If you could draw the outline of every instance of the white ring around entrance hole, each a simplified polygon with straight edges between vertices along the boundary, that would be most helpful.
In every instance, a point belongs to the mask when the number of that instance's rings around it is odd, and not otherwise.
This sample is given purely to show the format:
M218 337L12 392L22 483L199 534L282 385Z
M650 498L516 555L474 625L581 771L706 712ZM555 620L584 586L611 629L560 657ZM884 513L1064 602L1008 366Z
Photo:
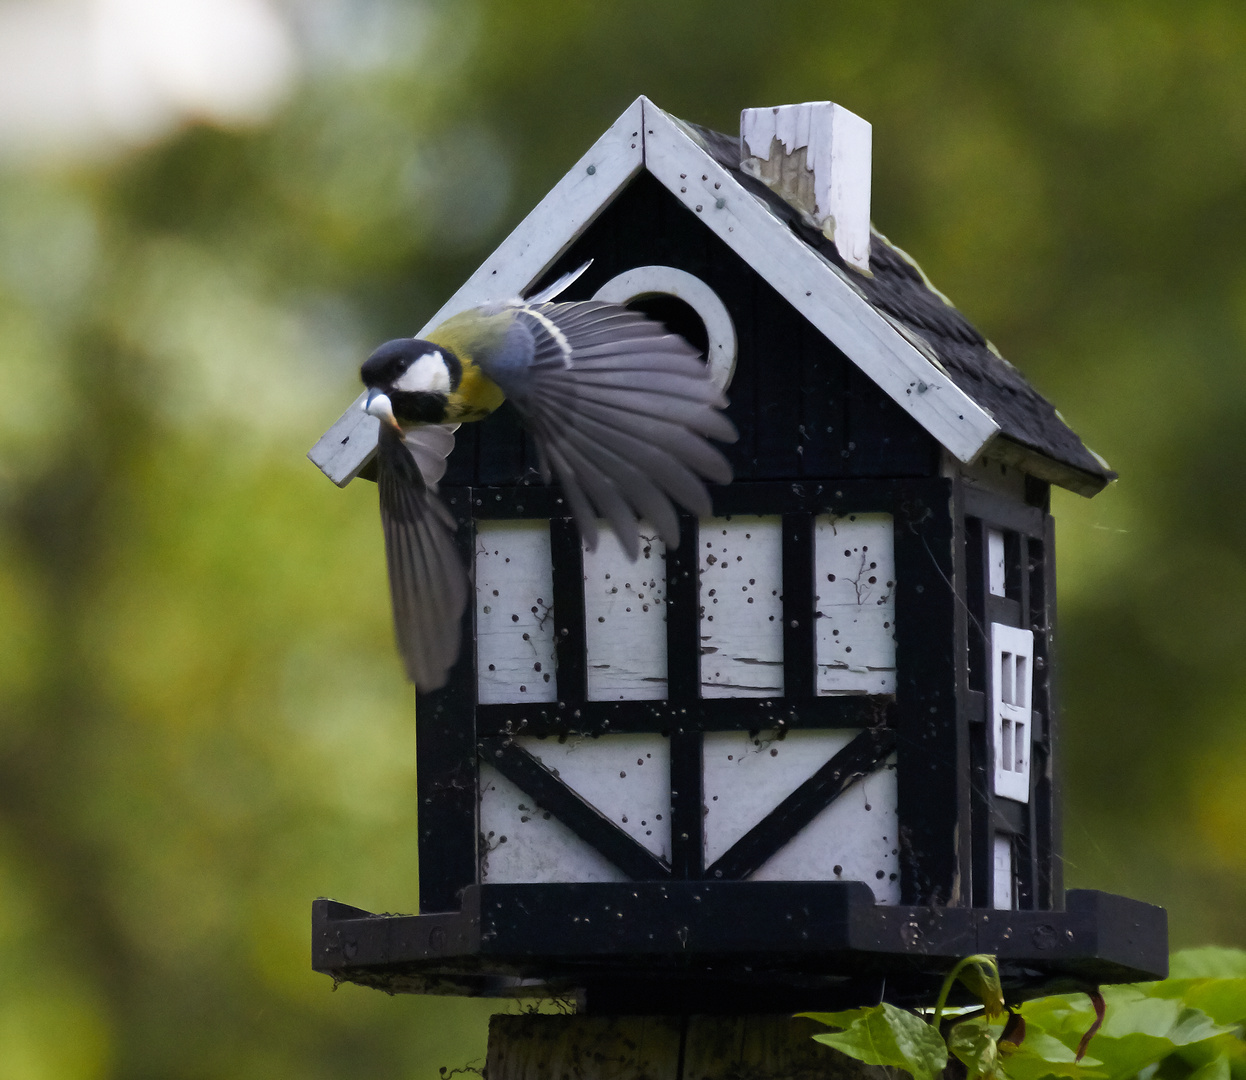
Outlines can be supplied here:
M593 299L624 305L645 297L664 294L675 297L691 306L705 326L708 340L707 361L713 383L721 390L727 390L734 373L737 355L737 340L733 321L726 307L718 296L705 282L691 274L673 267L658 265L648 265L627 270L608 281L595 292Z

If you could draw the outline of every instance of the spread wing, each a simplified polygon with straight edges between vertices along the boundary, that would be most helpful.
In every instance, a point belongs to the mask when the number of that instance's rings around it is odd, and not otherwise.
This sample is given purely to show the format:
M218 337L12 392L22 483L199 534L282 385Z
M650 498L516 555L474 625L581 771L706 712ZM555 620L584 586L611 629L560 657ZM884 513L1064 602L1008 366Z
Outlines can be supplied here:
M444 473L446 456L453 445L453 429L430 427L412 429L402 437L382 423L378 443L378 484L396 640L410 680L423 692L442 688L459 653L461 620L468 596L468 577L455 543L456 521L434 491L436 482Z
M596 547L598 517L605 518L633 560L639 549L638 517L653 524L669 548L676 548L680 536L674 502L703 517L711 512L711 504L705 481L724 484L732 479L731 465L707 438L733 443L738 435L721 411L728 402L710 380L707 366L686 340L638 313L614 304L588 301L517 305L501 351L476 360L516 407L537 442L544 478L558 477L586 544Z

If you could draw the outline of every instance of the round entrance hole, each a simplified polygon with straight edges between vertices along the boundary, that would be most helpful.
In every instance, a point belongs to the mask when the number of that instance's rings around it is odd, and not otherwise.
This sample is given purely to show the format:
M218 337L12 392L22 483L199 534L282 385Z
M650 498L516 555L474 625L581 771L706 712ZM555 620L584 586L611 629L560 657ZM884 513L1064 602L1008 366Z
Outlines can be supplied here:
M683 337L705 358L709 348L709 336L705 323L691 304L669 293L653 293L632 298L625 306L665 325L668 330Z
M733 321L721 299L704 281L685 271L662 265L648 265L627 270L608 281L595 293L594 299L624 305L664 324L669 330L682 336L706 358L712 381L720 390L727 390L734 372L737 344Z

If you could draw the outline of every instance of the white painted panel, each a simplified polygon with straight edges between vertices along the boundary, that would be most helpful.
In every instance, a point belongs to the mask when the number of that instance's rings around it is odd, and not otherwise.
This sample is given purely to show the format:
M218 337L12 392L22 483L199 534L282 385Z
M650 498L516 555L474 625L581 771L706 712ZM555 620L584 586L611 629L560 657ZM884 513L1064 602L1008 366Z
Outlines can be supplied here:
M706 866L712 864L790 794L860 733L854 729L790 731L781 740L773 730L751 736L746 731L710 732L704 736L703 771L705 813L704 826L704 852Z
M604 735L596 738L571 736L564 743L555 738L522 737L514 741L539 760L573 790L657 857L670 860L670 764L669 739L657 734Z
M894 756L877 771L856 781L751 876L750 880L859 880L871 885L877 904L900 904L898 844L897 785Z
M994 757L994 790L996 794L1023 802L1029 802L1029 791L1032 724L1033 632L997 623L991 623L991 659L992 745Z
M485 704L556 700L552 570L548 520L477 521L475 576L477 631L478 701Z
M621 882L629 880L623 872L556 818L536 805L534 800L490 765L482 765L480 772L480 881L491 883L564 882Z
M588 698L595 701L664 699L667 695L667 657L665 585L665 547L660 538L645 538L638 561L630 562L611 530L601 529L597 550L584 552L584 576Z
M644 165L643 109L645 98L637 98L435 314L415 336L423 337L447 318L475 305L520 296L569 248ZM336 483L343 486L356 476L376 451L377 421L362 411L362 394L307 454Z
M815 572L818 619L816 631L817 694L895 694L896 682L894 529L890 514L851 514L840 517L820 515L815 522Z
M1005 540L1003 532L997 529L987 529L987 549L989 584L989 591L991 595L1003 597L1006 593Z
M996 833L993 842L993 905L996 909L1009 910L1014 909L1014 886L1015 876L1012 838L1006 834Z
M699 588L701 651L701 685L703 698L764 697L783 694L782 530L780 517L736 516L703 520L700 524L699 549Z

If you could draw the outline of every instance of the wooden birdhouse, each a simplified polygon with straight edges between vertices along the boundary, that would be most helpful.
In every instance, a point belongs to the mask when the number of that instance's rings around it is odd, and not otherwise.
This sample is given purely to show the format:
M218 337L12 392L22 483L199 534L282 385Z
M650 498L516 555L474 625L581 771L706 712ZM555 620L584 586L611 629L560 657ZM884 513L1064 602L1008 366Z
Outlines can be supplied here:
M488 422L461 427L441 489L475 580L459 659L446 688L417 699L419 915L381 917L326 899L314 908L314 966L336 978L420 993L584 992L589 1008L708 1009L745 986L782 1010L832 1000L922 993L960 955L992 951L1016 987L1067 975L1093 983L1162 976L1167 952L1165 912L1125 898L1062 886L1052 485L1092 497L1115 476L901 251L870 227L870 125L830 102L745 110L739 135L724 135L678 120L638 98L428 324L485 300L522 295L591 259L564 299L606 298L647 312L702 350L742 438L728 450L735 482L713 489L713 517L684 520L677 549L650 538L632 563L607 531L595 551L585 550L560 491L540 482L533 447L505 407ZM339 485L368 474L377 422L354 407L318 442L310 457Z

